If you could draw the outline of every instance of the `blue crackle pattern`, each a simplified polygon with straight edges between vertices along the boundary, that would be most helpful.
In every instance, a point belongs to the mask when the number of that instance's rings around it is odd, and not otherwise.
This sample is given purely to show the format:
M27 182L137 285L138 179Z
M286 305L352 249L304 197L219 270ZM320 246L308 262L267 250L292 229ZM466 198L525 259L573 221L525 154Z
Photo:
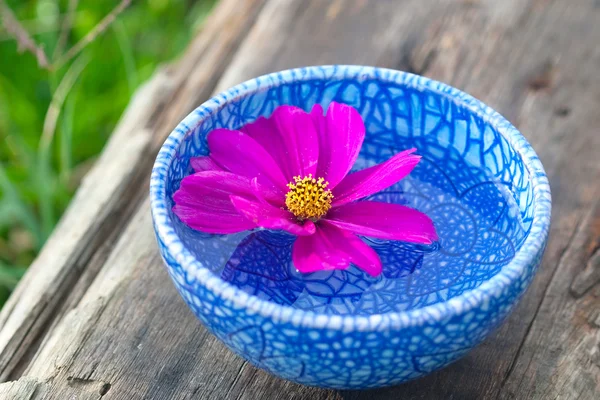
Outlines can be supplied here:
M231 349L254 364L281 377L305 384L336 388L366 388L396 384L428 373L451 363L483 340L506 316L530 282L543 254L550 217L550 192L542 166L528 143L505 119L475 99L445 84L402 72L367 67L333 66L296 69L265 76L242 84L214 97L187 117L168 138L157 158L151 179L151 205L160 252L181 295L201 321ZM171 212L173 194L182 178L190 172L189 157L208 153L205 137L210 130L220 127L235 129L271 112L280 104L292 104L308 110L317 102L325 108L332 100L352 105L361 113L367 128L367 136L354 170L374 165L407 148L416 147L423 159L407 179L371 197L376 200L405 204L427 213L435 223L441 241L429 246L362 238L379 253L385 267L381 276L372 278L353 266L344 271L322 271L304 276L296 271L290 258L294 237L286 233L258 230L231 235L210 235L188 229Z

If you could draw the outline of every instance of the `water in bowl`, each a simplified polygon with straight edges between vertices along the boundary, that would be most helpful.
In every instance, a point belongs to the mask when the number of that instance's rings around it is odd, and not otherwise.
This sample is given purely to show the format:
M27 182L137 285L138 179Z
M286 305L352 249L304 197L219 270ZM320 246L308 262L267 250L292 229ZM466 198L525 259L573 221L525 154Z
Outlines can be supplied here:
M291 251L295 237L286 233L264 230L250 231L232 235L210 235L191 230L175 218L177 230L186 245L203 265L231 284L252 295L279 304L321 313L366 315L415 309L447 300L475 288L496 274L511 261L527 234L512 192L511 183L492 178L486 170L475 167L451 147L440 143L420 143L413 141L390 146L367 140L354 169L361 169L383 161L399 151L415 146L423 157L421 162L408 177L392 187L371 197L370 199L407 205L426 213L434 221L440 240L432 245L420 245L368 238L362 238L377 251L383 263L383 273L377 277L372 277L353 266L346 270L324 271L303 275L295 269L291 260Z

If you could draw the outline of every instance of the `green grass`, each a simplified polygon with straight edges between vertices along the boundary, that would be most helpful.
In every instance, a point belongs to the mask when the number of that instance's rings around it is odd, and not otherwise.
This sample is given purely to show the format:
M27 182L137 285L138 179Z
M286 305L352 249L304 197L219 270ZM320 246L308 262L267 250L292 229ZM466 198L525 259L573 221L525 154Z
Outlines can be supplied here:
M0 25L0 307L41 248L67 206L81 179L105 144L137 86L150 77L158 65L179 55L201 24L216 0L148 0L133 2L103 34L90 44L76 57L57 70L51 72L38 67L35 57L28 53L19 54L16 43ZM67 14L68 0L10 0L6 2L22 24L42 46L49 58L56 50L63 18ZM80 0L65 48L69 48L86 35L119 1ZM43 137L45 118L51 103L59 115Z

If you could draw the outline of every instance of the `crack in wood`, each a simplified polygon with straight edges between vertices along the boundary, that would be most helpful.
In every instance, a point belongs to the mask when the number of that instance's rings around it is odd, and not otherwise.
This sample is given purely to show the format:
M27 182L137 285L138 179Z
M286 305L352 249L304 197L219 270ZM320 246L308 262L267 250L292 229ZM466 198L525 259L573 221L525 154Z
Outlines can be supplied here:
M245 359L240 366L240 367L236 374L234 379L229 388L224 398L229 398L231 392L235 387L241 376L245 368L248 364L248 363Z
M600 283L600 251L596 251L588 261L585 269L576 276L570 288L571 294L576 298L581 298L595 286Z
M92 376L98 367L99 365L99 361L97 361L92 364L92 369L91 367L90 371L84 379L89 380L90 380Z
M600 242L600 232L598 232L600 224L600 202L598 202L591 210L585 220L585 232L581 232L581 237L579 245L574 251L579 253L579 257L582 258L581 264L586 265L574 278L569 289L572 296L577 299L581 298L595 286L600 283L600 250L598 246ZM589 248L590 255L587 254Z
M242 399L245 393L246 388L244 386L240 391L235 400L239 400ZM249 379L251 382L252 380L252 378L256 375L257 371L255 368L251 371L251 375Z
M590 316L589 321L590 325L595 328L600 328L600 310L597 310Z
M104 382L99 391L100 396L102 397L108 393L108 392L111 388L111 384L106 382Z
M109 382L102 381L75 377L69 376L66 380L68 386L75 388L84 392L90 393L98 393L102 397L108 393L112 386Z
M21 365L27 364L30 360L25 356L24 351L20 353L12 353L10 356L11 358L19 356L17 364L13 366L9 365L10 359L4 360L5 354L0 352L0 381L13 380L18 378L12 378L10 374L15 370L22 371L25 367ZM33 318L28 318L19 328L19 329L12 338L12 340L18 340L18 343L12 343L12 341L8 343L7 347L12 347L18 349L23 349L29 347L24 345L30 339L30 334L34 329L36 325L39 321ZM34 311L39 316L43 316L49 304L49 301L45 301L40 304L39 303ZM8 370L9 366L12 370ZM39 312L37 307L40 307Z
M42 386L38 384L36 384L34 389L29 398L31 400L35 399L42 395Z

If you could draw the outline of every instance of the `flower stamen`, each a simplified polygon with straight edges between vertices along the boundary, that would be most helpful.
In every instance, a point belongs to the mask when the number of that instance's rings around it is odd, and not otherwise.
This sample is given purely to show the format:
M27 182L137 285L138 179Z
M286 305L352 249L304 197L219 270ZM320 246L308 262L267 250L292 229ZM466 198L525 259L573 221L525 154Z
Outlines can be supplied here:
M296 217L302 220L307 219L315 220L324 216L331 207L333 196L331 190L325 188L330 184L322 178L315 178L310 174L302 179L299 175L294 177L294 182L287 184L289 190L286 195L286 206Z

